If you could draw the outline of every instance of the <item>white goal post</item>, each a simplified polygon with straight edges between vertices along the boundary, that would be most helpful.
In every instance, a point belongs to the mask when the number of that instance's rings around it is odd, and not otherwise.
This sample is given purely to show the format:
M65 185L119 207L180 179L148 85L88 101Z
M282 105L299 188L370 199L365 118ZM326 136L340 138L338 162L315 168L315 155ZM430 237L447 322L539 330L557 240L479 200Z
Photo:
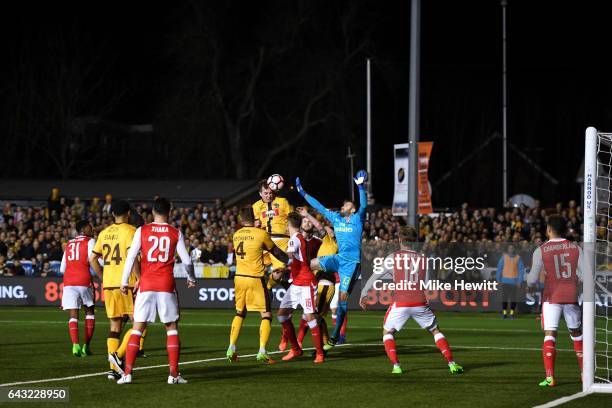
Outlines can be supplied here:
M588 127L585 134L583 225L583 238L584 252L593 267L591 273L585 273L583 277L583 373L583 393L600 392L612 393L612 313L611 295L612 285L612 133L603 133L592 127Z

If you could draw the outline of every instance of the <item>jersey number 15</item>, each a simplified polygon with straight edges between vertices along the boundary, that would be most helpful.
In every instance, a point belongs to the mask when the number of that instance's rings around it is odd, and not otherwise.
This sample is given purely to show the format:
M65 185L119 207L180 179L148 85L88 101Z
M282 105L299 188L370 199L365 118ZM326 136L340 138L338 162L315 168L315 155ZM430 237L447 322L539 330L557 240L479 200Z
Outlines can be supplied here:
M567 262L566 259L570 254L568 253L563 253L558 255L554 254L553 258L557 280L562 278L566 279L571 277L572 273L572 268L571 263Z

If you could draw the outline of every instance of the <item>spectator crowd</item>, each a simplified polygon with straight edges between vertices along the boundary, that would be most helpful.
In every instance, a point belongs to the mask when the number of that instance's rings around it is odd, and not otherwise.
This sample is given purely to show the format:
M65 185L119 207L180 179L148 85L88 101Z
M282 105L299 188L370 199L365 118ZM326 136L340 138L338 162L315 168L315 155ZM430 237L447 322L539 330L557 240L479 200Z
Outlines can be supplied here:
M10 275L53 276L57 268L51 267L60 263L66 242L76 235L75 226L77 221L84 218L89 220L97 232L112 223L111 206L113 197L106 195L103 200L94 198L86 202L77 197L70 199L60 196L59 190L53 190L46 204L37 206L19 206L4 201L0 215L0 275ZM475 209L464 203L457 211L443 212L421 217L419 223L420 240L431 246L454 242L474 243L485 252L496 253L494 264L510 242L528 252L532 246L545 240L545 222L548 214L559 213L567 220L569 238L580 240L582 224L581 209L573 200L566 207L560 203L553 208L541 208L538 202L534 208L506 206L500 209L491 208ZM170 216L171 223L182 230L193 260L208 264L232 264L232 236L238 227L238 206L226 207L218 200L212 207L200 204L190 207L174 208ZM401 227L405 222L402 217L394 217L390 208L377 207L369 209L363 231L366 252L366 257L382 255L386 244L395 242ZM151 222L153 218L148 204L133 204L133 211L141 215L144 222ZM24 262L28 265L27 274Z

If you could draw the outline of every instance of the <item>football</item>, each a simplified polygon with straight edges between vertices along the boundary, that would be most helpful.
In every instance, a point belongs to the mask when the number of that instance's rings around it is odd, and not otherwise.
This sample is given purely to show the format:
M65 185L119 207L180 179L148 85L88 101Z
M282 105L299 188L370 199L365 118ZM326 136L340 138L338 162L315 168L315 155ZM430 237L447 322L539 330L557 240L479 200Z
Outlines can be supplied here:
M270 189L274 191L278 191L282 189L284 185L284 181L283 177L279 174L274 174L267 178L267 183Z

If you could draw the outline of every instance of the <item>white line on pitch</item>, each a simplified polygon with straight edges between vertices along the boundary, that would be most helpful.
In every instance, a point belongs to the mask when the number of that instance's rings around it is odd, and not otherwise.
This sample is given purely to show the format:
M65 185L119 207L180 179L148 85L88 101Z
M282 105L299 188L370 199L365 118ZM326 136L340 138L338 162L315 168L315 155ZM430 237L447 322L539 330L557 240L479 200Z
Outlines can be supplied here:
M2 384L0 384L0 387L14 386L21 385L71 380L106 375L109 371L101 372L77 375L73 376L26 381ZM483 346L466 346L454 345L453 348L458 349L481 349L504 350L527 351L541 351L541 348L519 348L505 347ZM227 359L226 357L213 358L180 362L181 366L208 362L223 361ZM382 346L382 343L352 343L335 346L338 347L349 347L347 346L358 347ZM168 363L150 366L138 367L133 368L134 371L146 370L151 369L168 367ZM436 345L428 344L406 344L399 347L437 347ZM241 358L255 357L257 354L246 354L238 357ZM280 354L280 351L274 351L267 354ZM557 351L574 351L567 349L557 349ZM312 348L303 348L304 351L314 350Z
M558 406L566 403L573 400L581 398L585 396L589 395L589 393L582 392L578 392L578 393L563 397L554 400L541 405L535 406L532 408L550 408Z

